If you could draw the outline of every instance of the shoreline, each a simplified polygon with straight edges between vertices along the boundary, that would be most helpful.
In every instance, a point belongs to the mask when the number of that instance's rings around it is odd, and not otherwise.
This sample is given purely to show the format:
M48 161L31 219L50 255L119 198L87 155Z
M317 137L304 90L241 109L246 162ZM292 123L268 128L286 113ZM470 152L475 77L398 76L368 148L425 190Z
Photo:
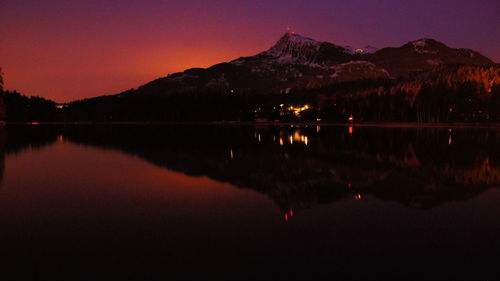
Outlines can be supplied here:
M362 123L347 123L325 122L251 122L229 121L202 122L178 121L152 122L150 121L132 121L128 122L6 122L0 123L0 127L7 127L10 125L26 125L30 126L47 125L124 125L184 125L189 126L204 125L227 126L248 126L265 127L302 126L320 126L343 127L369 127L392 128L448 128L493 129L500 129L500 123L427 123L405 122Z

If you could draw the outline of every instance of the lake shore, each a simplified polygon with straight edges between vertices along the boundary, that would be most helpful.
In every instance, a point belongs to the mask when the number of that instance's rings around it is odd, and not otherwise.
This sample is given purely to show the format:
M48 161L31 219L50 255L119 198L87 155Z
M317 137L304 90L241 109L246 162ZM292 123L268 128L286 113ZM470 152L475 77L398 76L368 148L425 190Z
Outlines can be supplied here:
M275 126L279 127L284 126L318 126L357 127L376 127L399 128L479 128L500 129L500 123L427 123L405 122L363 123L356 123L316 122L251 122L229 121L202 122L180 121L162 122L140 121L129 121L125 122L4 122L1 126L18 125L29 125L33 126L40 125L185 125L189 126L196 125L212 125L235 126L256 126L260 127L271 126Z

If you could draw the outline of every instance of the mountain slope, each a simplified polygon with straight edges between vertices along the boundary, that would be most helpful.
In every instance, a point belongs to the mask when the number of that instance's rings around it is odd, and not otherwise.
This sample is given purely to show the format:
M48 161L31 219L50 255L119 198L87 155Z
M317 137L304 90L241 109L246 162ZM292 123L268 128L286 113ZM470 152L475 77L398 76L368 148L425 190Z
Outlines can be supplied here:
M392 77L396 78L401 76L406 77L413 72L417 72L426 71L444 65L456 64L475 65L479 65L494 64L491 60L477 52L469 49L461 49L451 48L442 43L432 39L419 39L408 43L398 48L384 48L372 54L365 55L365 59L388 70Z
M366 79L381 79L407 77L412 73L432 70L444 65L456 64L477 65L493 64L491 60L472 50L451 48L442 43L432 39L423 39L410 42L398 48L384 48L378 51L373 47L368 46L364 49L356 49L341 46L326 42L321 42L293 33L286 33L269 49L254 56L242 57L227 63L221 63L205 69L191 69L156 80L142 87L141 92L164 94L175 92L183 92L202 91L207 89L230 92L262 92L289 93L292 89L318 88L337 83Z
M357 121L371 121L471 122L500 120L499 66L473 50L451 48L433 39L423 39L410 42L398 48L384 48L377 51L371 47L360 50L319 41L292 33L286 33L270 48L253 56L243 57L206 68L194 68L157 79L137 88L116 95L104 96L73 102L63 111L64 120L135 121L167 120L172 121L253 120L257 118L288 121L303 120L311 121L316 119L343 122L354 113ZM293 106L303 107L308 104L308 111L303 114L294 110ZM451 104L461 105L452 114L448 113Z

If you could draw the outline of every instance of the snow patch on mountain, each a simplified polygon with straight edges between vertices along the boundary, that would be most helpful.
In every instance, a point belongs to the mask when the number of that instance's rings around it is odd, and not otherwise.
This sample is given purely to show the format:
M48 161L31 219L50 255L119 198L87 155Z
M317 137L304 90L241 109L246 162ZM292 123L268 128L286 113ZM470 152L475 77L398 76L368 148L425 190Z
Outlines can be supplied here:
M351 61L349 62L329 67L329 71L330 70L334 72L328 76L331 78L336 78L344 80L353 80L363 78L391 78L387 70L383 69L368 61Z
M423 38L425 39L421 39L417 40L411 42L415 48L420 47L425 47L427 44L427 39Z
M430 65L434 66L438 66L444 63L443 62L443 61L439 59L429 59L425 61Z
M349 46L344 46L344 47L348 53L353 54L363 54L374 53L378 51L379 49L375 47L368 45L362 48L353 47L348 45Z
M439 42L437 42L431 39L430 39L425 38L413 41L410 42L416 52L420 54L431 54L435 55L439 53L439 52L440 51L435 49L435 44Z

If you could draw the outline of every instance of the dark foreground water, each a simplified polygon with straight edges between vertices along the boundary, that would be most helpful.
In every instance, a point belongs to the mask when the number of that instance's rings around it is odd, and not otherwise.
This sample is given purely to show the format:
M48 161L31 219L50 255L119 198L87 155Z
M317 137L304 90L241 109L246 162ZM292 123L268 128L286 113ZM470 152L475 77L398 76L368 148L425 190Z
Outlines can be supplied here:
M500 131L492 129L454 129L329 127L310 126L292 127L169 126L127 125L101 126L39 126L10 126L0 131L0 210L1 280L389 280L500 280Z

